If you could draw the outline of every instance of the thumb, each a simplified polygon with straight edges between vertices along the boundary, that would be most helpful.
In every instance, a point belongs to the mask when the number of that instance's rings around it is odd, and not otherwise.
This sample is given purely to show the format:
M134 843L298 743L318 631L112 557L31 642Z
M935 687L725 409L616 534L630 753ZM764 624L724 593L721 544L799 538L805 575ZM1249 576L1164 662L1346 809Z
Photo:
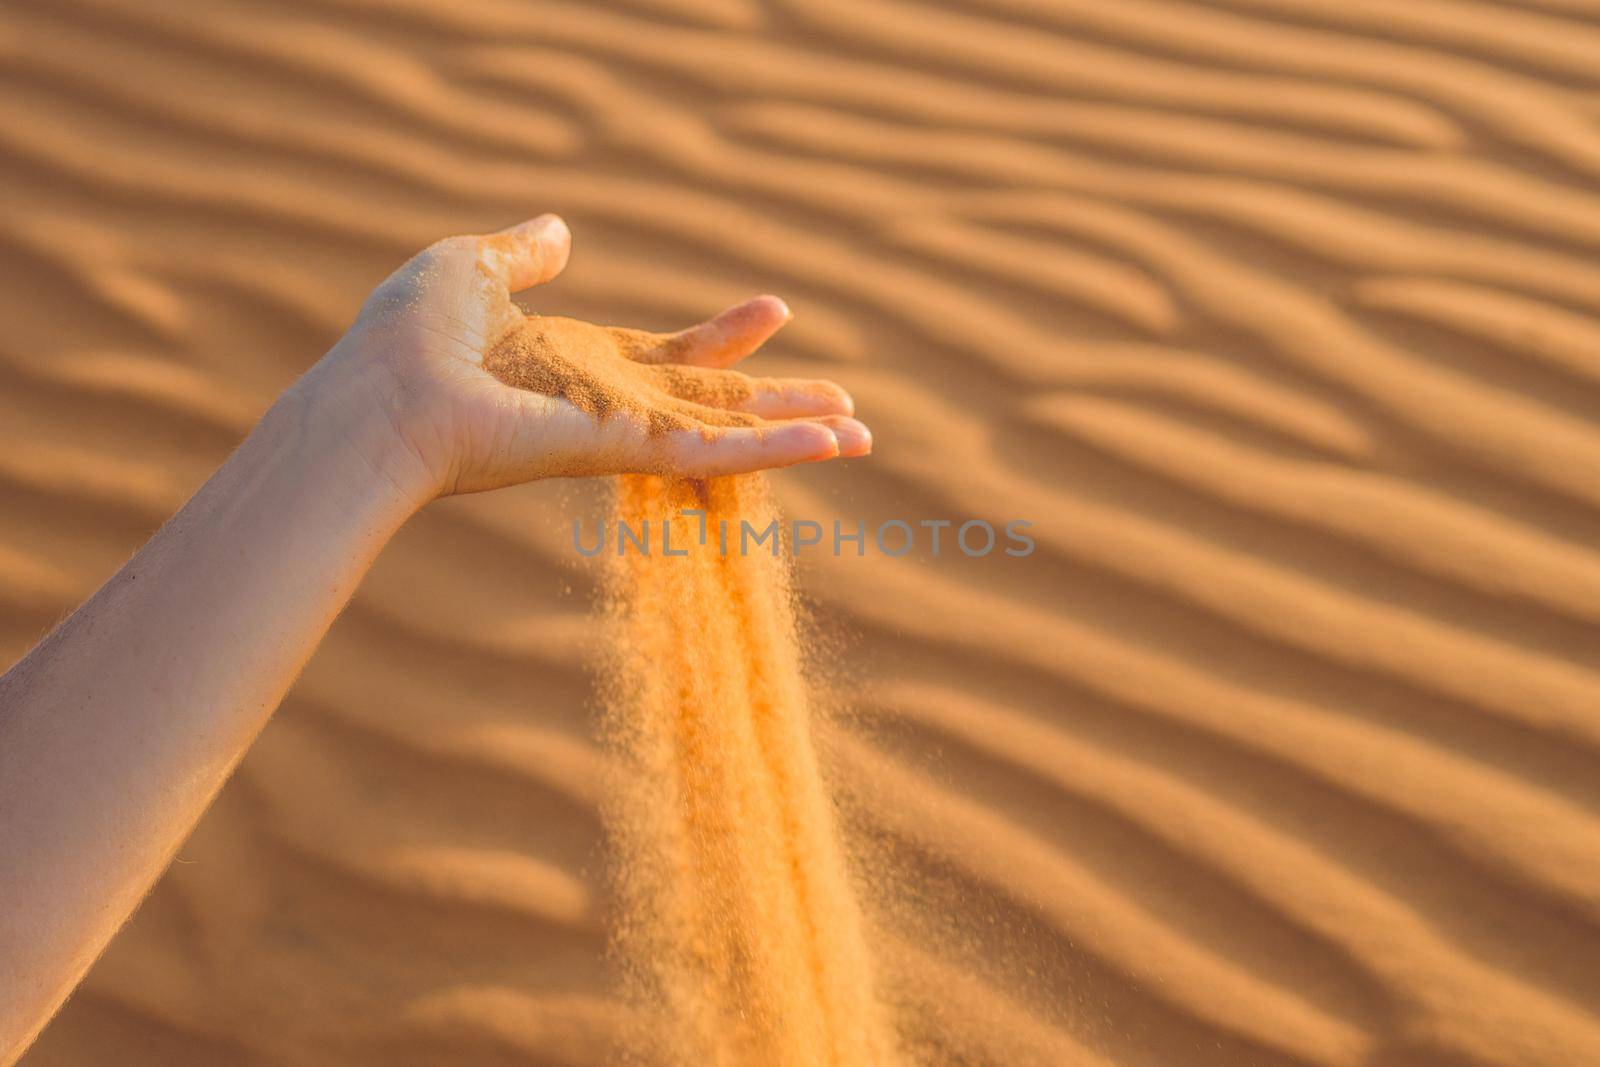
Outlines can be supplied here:
M478 262L511 293L549 281L561 272L570 257L571 231L558 215L546 213L495 233L478 237Z

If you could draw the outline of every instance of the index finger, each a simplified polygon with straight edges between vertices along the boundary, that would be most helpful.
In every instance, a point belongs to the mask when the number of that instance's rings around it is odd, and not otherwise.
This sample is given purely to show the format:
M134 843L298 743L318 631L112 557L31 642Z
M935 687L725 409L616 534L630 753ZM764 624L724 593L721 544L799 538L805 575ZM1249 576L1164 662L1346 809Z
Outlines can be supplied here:
M632 358L645 363L677 363L710 368L726 367L748 356L791 320L792 314L786 303L776 296L763 295L726 309L707 321L673 334L654 337L654 342Z

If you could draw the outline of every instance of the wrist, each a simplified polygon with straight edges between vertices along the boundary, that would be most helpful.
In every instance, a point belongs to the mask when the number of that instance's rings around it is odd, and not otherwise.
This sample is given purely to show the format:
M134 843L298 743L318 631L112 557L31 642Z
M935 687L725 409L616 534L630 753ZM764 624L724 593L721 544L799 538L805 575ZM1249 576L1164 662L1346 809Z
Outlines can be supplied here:
M351 496L349 501L400 523L440 494L435 479L405 440L396 422L396 391L380 366L361 374L352 374L329 358L317 364L280 397L260 423L255 434L265 434L290 447L297 462L322 471Z

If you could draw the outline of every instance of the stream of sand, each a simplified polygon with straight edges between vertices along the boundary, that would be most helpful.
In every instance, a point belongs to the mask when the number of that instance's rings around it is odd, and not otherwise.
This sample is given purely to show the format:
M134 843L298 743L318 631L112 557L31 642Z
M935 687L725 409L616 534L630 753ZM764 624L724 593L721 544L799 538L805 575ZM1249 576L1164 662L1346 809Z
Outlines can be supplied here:
M619 940L633 975L656 1005L670 1032L648 1042L683 1063L724 1065L877 1065L893 1061L892 1040L874 989L871 963L830 802L814 752L787 556L718 551L718 523L766 525L775 512L760 475L695 482L634 475L620 479L618 518L633 525L672 518L672 546L689 548L686 558L634 552L611 557L609 584L616 639L610 679L609 728L627 767L614 812L625 913ZM704 509L710 535L701 547L699 518L679 515L680 509Z

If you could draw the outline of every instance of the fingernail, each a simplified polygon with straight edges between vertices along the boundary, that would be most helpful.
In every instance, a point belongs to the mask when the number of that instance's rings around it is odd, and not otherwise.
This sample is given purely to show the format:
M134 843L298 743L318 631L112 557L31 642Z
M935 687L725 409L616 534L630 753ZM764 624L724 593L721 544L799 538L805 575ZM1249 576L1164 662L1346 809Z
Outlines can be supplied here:
M570 257L571 245L571 235L569 227L558 214L545 214L535 220L537 239L546 252L547 259L541 280L547 280L560 272L564 268Z
M841 417L832 421L830 425L839 443L840 455L846 457L854 457L868 455L872 449L872 436L870 430L862 423L852 418Z
M792 310L783 299L775 295L770 294L766 294L761 298L775 304L780 311L785 322L792 320L794 316Z

